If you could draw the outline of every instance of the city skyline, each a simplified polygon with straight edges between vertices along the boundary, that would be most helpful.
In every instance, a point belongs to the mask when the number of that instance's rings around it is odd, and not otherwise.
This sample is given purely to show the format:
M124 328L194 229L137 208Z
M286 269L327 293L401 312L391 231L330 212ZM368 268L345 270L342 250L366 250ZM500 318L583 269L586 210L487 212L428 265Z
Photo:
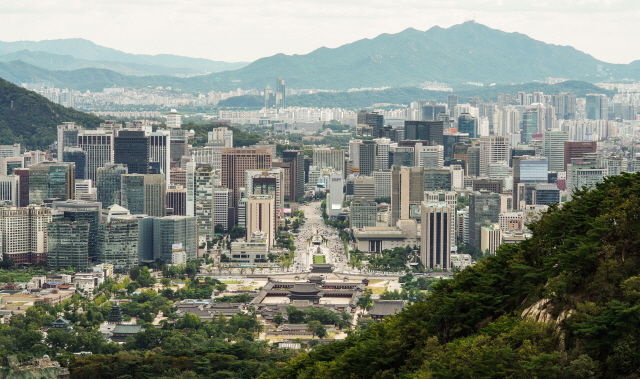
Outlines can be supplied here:
M16 3L1 0L0 21L5 27L0 33L0 41L8 41L83 38L98 44L131 53L152 54L172 54L226 61L252 61L277 54L305 54L322 47L334 48L365 38L372 38L384 33L397 33L410 27L423 31L435 26L446 28L472 19L487 26L507 32L518 32L547 43L571 46L608 63L628 63L640 58L628 45L633 42L635 16L640 15L640 4L625 0L600 2L574 0L557 3L542 1L527 5L512 1L418 1L360 3L356 2L345 3L332 1L320 3L310 0L300 2L282 1L258 4L247 1L190 2L188 6L169 0L151 3L145 0L125 2L98 1L91 4L77 3L69 5L54 1L28 1ZM126 25L126 28L111 28L107 34L97 19L108 20L111 25ZM150 33L151 28L161 27L163 31ZM202 33L211 37L202 39ZM544 19L545 28L539 27Z

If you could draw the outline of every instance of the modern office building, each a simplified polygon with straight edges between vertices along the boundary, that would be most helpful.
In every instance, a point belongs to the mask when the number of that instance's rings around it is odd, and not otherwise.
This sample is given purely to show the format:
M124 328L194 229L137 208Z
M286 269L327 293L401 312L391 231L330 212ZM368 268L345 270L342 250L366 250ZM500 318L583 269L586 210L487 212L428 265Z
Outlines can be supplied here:
M57 126L57 159L61 162L65 148L73 147L77 146L77 137L79 132L83 130L83 129L80 125L76 125L75 122L63 122L62 124Z
M265 236L269 248L273 248L275 240L276 224L275 199L270 195L252 195L247 198L246 215L246 221L247 241L256 232L262 232Z
M285 170L280 167L272 167L271 169L265 170L250 170L246 171L245 185L246 195L258 194L263 195L268 194L274 196L277 211L281 211L284 207L284 194Z
M585 118L589 120L608 120L608 99L606 95L598 94L586 94L585 111Z
M165 182L168 186L170 182L170 176L171 158L170 154L171 150L171 136L169 131L156 131L149 134L149 163L155 162L160 164L161 174L165 175Z
M480 249L484 254L489 253L487 254L495 255L497 249L502 243L502 232L497 224L490 224L492 225L481 226L481 244Z
M171 110L167 116L167 120L166 124L168 129L180 129L182 124L181 120L181 116L179 114L176 109L171 109Z
M589 188L593 188L598 183L602 182L608 175L608 168L603 168L601 160L598 159L572 158L571 164L567 165L567 190L570 197L576 189L580 189L584 187Z
M472 146L467 149L467 175L472 177L480 175L480 162L481 150L479 146Z
M121 189L120 193L121 195L120 205L129 210L132 215L136 215L145 214L145 175L139 174L125 174L121 176Z
M0 175L0 202L7 206L18 206L19 200L19 181L20 177L15 175Z
M390 138L378 138L373 140L377 143L376 167L380 170L387 170L390 168L389 163L389 153L392 145Z
M128 170L125 165L119 164L106 163L104 167L98 168L96 172L96 179L97 201L101 203L104 208L106 208L114 204L121 204L121 198L122 176L128 174Z
M548 205L560 202L560 191L555 184L536 184L534 191L534 199L533 203L536 205Z
M116 137L114 137L114 163L119 164L123 164L127 166L129 174L147 174L149 166L149 138L144 130L138 129L124 129L119 131Z
M569 142L569 134L564 131L546 131L544 134L543 156L547 157L549 165L549 170L557 172L564 171L564 164L565 156L564 152L565 142Z
M391 172L391 221L390 226L396 226L397 220L406 220L419 218L421 213L420 204L423 200L424 196L424 168L416 167L402 167L393 165Z
M161 174L148 174L144 176L144 214L154 217L162 217L166 216L166 187L165 176Z
M142 261L159 259L166 261L172 261L172 249L174 244L181 244L183 250L186 254L188 260L192 260L197 258L197 254L198 240L196 218L188 216L174 216L152 218L152 235L153 257L143 257Z
M454 117L453 113L455 108L458 104L458 95L453 94L449 94L447 98L447 106L449 117Z
M51 221L47 226L48 238L48 247L47 262L50 270L54 270L58 268L66 268L83 269L90 266L89 253L89 242L90 224L86 221L74 221L64 218Z
M29 193L29 168L19 169L17 168L12 171L18 178L18 201L17 205L20 207L26 207L30 204Z
M304 155L302 151L298 150L284 150L282 161L286 163L291 163L289 184L290 183L289 193L284 193L285 201L295 202L304 196Z
M501 198L500 194L490 192L485 190L474 192L469 192L469 244L480 249L481 245L481 233L480 228L485 225L497 223L499 222L499 216L501 208Z
M567 165L571 163L572 158L583 158L584 154L595 153L597 152L597 142L593 141L587 142L564 142L564 167L562 171L567 171Z
M377 145L375 141L369 140L365 140L360 144L359 151L359 174L365 176L370 176L372 172L377 170L378 168L376 164L377 162L376 158L377 154Z
M74 173L75 167L74 163L51 161L45 161L29 166L29 203L39 205L44 204L45 199L57 198L61 200L74 199Z
M201 168L195 172L195 214L197 218L199 234L208 240L211 240L213 235L212 216L213 198L213 190L214 172L209 168Z
M347 182L351 181L353 188L352 193L354 199L365 199L371 201L375 201L375 180L373 177L365 176L359 176L348 180Z
M389 162L390 166L394 165L404 167L411 167L415 165L415 154L414 147L391 147L389 154Z
M455 228L455 208L451 208L446 202L421 202L421 234L420 255L421 261L426 268L431 269L442 269L447 271L451 269L451 260L450 258L451 248L455 243L452 239L453 234L452 232Z
M535 156L536 154L536 148L532 146L531 147L527 145L521 145L519 146L511 147L510 149L509 162L509 167L513 167L513 158L515 157L528 156ZM560 170L563 171L565 170Z
M52 202L52 209L63 212L63 217L71 221L86 221L90 224L88 239L88 256L91 263L94 263L97 255L96 241L98 226L101 217L102 209L101 203L97 202L93 202L73 200L69 200L65 201L56 201Z
M442 169L444 165L444 149L442 145L435 145L431 146L422 146L419 148L416 147L416 162L415 166L422 167L426 169Z
M323 169L332 168L336 171L344 172L345 150L326 147L319 147L313 149L313 166L315 166L319 169Z
M373 201L368 201L363 199L361 200L356 200L351 202L350 209L350 228L376 227L377 202Z
M77 147L70 147L65 149L63 153L63 162L71 162L75 164L74 177L75 180L83 180L87 178L86 173L87 157L85 152L81 148Z
M139 262L138 250L139 234L139 223L135 220L112 220L108 222L102 222L98 225L97 238L97 263L108 263L113 265L115 271L120 272L129 272L130 268L138 266Z
M208 142L223 142L223 147L228 148L233 148L233 131L228 129L227 127L220 127L216 128L213 128L212 131L208 132Z
M11 260L18 266L37 264L47 260L48 240L47 226L52 218L50 208L35 206L30 206L26 207L0 207L0 242L2 257L3 260Z
M341 211L344 198L343 189L343 176L341 172L334 172L330 174L329 182L327 188L329 193L327 195L327 212L329 217L337 217Z
M500 161L507 161L509 157L509 141L508 137L498 136L482 136L480 139L480 155L479 176L487 176L487 172L489 165Z
M24 157L20 156L18 157L4 157L0 158L0 175L12 175L14 169L19 169L24 168Z
M221 187L214 187L213 192L212 227L215 230L216 225L220 225L223 230L226 231L230 230L234 225L234 218L235 216L232 211L232 202L233 194L231 190Z
M537 108L527 108L523 114L522 128L521 135L521 143L527 143L532 140L532 136L538 132L538 122L539 116Z
M113 150L114 136L112 131L98 130L82 130L77 137L77 145L86 153L86 173L85 178L90 179L94 182L96 182L98 169L107 165L113 162ZM78 165L76 165L76 169L78 169Z
M385 171L374 171L373 176L375 183L375 198L379 198L388 197L390 198L391 194L392 178L392 174L390 169Z
M245 172L248 170L257 170L270 169L272 165L272 157L270 149L228 148L222 148L222 168L221 183L222 187L228 188L233 191L233 206L237 217L237 206L239 199L239 189L245 186Z
M451 170L447 169L424 169L424 191L450 191L453 187L452 174Z
M275 98L275 107L278 108L286 108L286 90L285 79L282 77L281 77L276 78L275 94L274 92Z
M405 140L416 140L429 141L429 145L443 145L444 143L443 137L444 127L444 122L440 121L404 121L405 133Z
M503 180L479 179L473 180L472 189L474 191L486 190L490 192L499 194L503 193L503 186L504 188Z
M187 191L185 187L172 185L167 189L166 196L166 203L167 209L173 209L173 215L186 216L186 199Z
M462 113L458 119L458 133L464 133L468 134L469 138L478 138L478 122L477 118L467 113ZM452 111L454 110L449 110Z
M0 158L19 157L21 157L21 145L18 143L11 145L0 145Z

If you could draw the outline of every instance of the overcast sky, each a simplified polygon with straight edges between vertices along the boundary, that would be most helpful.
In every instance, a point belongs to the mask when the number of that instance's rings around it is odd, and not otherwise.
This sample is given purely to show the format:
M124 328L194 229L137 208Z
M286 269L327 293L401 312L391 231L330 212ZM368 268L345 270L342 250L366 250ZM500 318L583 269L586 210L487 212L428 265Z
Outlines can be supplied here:
M424 30L436 25L447 27L472 19L487 26L509 32L519 32L544 42L572 46L606 62L625 63L640 59L640 33L636 30L640 19L640 0L630 0L386 0L170 0L0 0L0 40L7 41L70 38L85 38L98 44L131 53L153 54L166 53L226 61L250 61L279 53L292 54L306 54L319 47L335 47L364 38L372 38L382 33L396 33L409 27Z

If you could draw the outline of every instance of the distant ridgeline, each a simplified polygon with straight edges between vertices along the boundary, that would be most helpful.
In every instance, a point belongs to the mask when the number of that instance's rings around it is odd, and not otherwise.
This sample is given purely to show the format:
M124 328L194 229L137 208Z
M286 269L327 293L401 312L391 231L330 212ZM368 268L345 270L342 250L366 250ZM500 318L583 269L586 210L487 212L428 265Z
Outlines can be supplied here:
M472 378L476 377L497 378L509 377L520 378L637 378L640 367L640 195L640 174L625 174L607 179L590 191L578 191L572 200L559 209L555 205L532 227L533 237L515 245L501 245L495 257L487 258L455 275L454 279L441 281L427 300L408 307L401 313L346 339L322 346L298 357L265 378Z

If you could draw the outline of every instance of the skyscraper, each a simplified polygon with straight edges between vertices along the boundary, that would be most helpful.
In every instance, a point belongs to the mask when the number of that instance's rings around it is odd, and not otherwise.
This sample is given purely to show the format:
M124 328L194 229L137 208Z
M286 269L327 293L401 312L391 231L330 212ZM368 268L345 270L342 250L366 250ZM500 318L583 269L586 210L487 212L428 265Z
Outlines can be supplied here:
M57 159L62 162L63 153L65 148L77 146L77 139L78 133L84 129L80 126L75 124L75 122L63 122L62 124L57 126Z
M420 203L424 198L424 168L418 167L402 167L393 165L391 172L391 226L395 226L398 220L406 220L420 217Z
M425 268L433 269L437 268L447 270L451 269L450 251L453 244L452 237L455 226L455 209L448 206L446 202L421 202L421 239L420 254L421 260Z
M496 136L482 136L480 139L480 152L479 175L482 176L487 176L487 172L489 165L501 161L508 161L509 157L509 142L508 137Z
M276 224L275 201L271 195L250 195L247 200L246 221L247 240L249 240L255 231L261 231L267 238L267 245L269 248L273 247L275 239Z
M81 180L86 179L86 169L87 157L85 152L81 148L77 147L70 147L65 149L63 153L63 157L62 161L67 162L71 162L75 164L74 177L75 180Z
M144 213L153 217L162 217L166 216L166 187L165 176L161 174L148 174L144 176Z
M405 140L416 140L429 141L429 145L443 145L444 121L405 121Z
M113 132L107 132L103 130L83 130L78 135L77 140L77 144L86 154L86 173L85 178L90 179L95 183L97 179L97 170L102 167L113 161L113 145L114 137ZM75 169L78 169L77 164Z
M597 142L593 141L588 142L564 142L564 167L562 171L567 171L567 165L571 163L571 158L583 158L584 154L591 153L596 153L597 149Z
M130 268L138 266L139 260L138 251L139 229L139 223L135 220L132 219L128 220L113 220L109 222L102 222L98 225L97 238L97 263L112 263L116 272L129 272Z
M376 141L366 140L360 145L359 152L359 174L365 176L370 176L372 172L378 169L376 162L377 150L377 146Z
M213 171L207 168L200 168L195 174L195 214L197 218L198 228L199 234L209 240L212 238L214 229L212 225L213 193Z
M121 198L120 205L129 210L132 215L145 214L145 175L139 174L123 174L121 177L121 192L120 190Z
M471 115L467 113L462 113L458 119L458 132L463 133L467 133L470 138L477 138L478 120Z
M285 194L285 200L295 202L304 196L304 155L302 151L298 150L287 150L283 152L283 162L291 162L292 164L290 174L290 189L287 200L287 194Z
M544 135L543 155L548 158L549 166L549 171L559 172L564 171L564 152L565 142L568 142L569 136L567 132L561 131L547 131Z
M88 256L91 262L95 262L97 254L96 245L97 231L100 220L102 209L101 203L97 202L92 202L72 200L65 201L55 201L51 204L53 209L63 212L65 218L71 221L86 221L90 224L88 239Z
M128 129L122 129L114 139L114 163L118 163L127 165L129 174L147 174L149 163L149 139L146 135L144 130Z
M57 198L61 200L74 199L74 174L75 164L67 162L46 161L29 166L29 199L30 203L39 205L44 203L45 199Z
M156 162L160 163L161 172L165 177L165 182L168 186L170 182L170 175L171 159L170 155L171 147L171 137L169 131L158 131L150 133L149 137L149 162Z
M248 170L259 170L271 168L272 157L270 149L230 148L222 148L222 169L221 182L222 186L233 190L233 205L237 217L237 206L239 199L239 189L245 186L245 172Z
M153 219L153 237L152 241L153 247L153 256L151 260L160 259L167 261L172 261L172 247L176 244L181 244L183 250L187 256L187 260L192 260L197 258L197 250L198 242L196 218L188 216L174 216L161 217Z
M490 192L485 190L474 192L469 192L470 201L469 210L469 244L480 249L481 244L480 237L480 227L490 224L498 223L500 211L500 203L501 199L500 194Z
M103 204L103 208L107 208L112 205L121 203L121 193L122 175L128 174L128 170L125 165L119 164L107 163L104 167L98 168L96 174L97 201Z
M182 124L181 121L181 117L178 113L176 109L171 109L171 110L167 116L167 122L166 124L168 129L180 129Z
M18 266L33 264L37 264L47 260L48 240L47 226L51 219L51 208L35 206L29 206L27 207L4 207L0 208L0 242L2 257L3 260L11 260Z
M276 108L286 108L286 92L285 79L281 77L276 78L275 97L275 104Z
M454 113L455 108L458 104L458 96L454 94L449 94L447 98L447 106L449 114L449 117L454 117ZM470 138L474 138L476 137L472 137Z
M89 242L90 224L86 221L73 221L64 218L48 223L48 251L47 260L49 269L53 270L57 268L85 268L89 266Z
M537 133L538 129L538 119L539 117L538 110L530 108L525 110L523 114L522 128L521 135L521 142L526 143L532 140L532 136Z
M313 165L320 169L333 168L334 170L344 172L345 150L326 147L319 147L313 149Z
M585 118L591 120L608 120L608 99L606 95L598 94L586 94L585 111Z

